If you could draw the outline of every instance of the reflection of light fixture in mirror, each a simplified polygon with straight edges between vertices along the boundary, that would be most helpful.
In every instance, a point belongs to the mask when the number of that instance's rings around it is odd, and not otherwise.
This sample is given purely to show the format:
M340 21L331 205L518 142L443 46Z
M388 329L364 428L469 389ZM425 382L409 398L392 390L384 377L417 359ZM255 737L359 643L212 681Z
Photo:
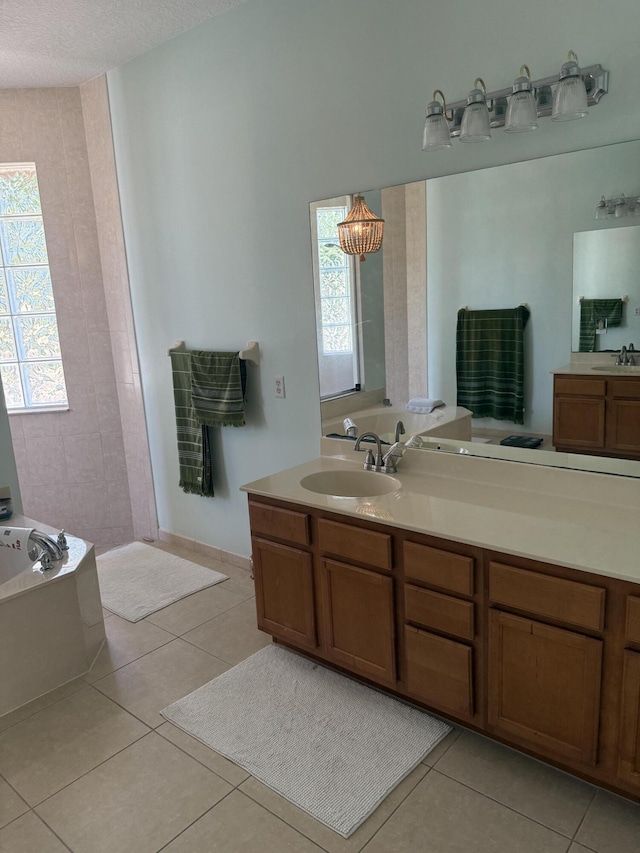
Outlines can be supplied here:
M508 101L504 128L506 132L524 132L537 129L537 108L532 89L531 73L527 65L521 65L520 74L513 83L512 94Z
M446 115L446 102L444 94L438 89L433 92L432 100L427 106L425 123L423 133L423 137L422 150L434 150L452 147L449 127ZM435 99L438 94L442 99L442 103Z
M360 256L360 262L365 261L365 253L375 253L380 249L383 237L384 220L377 217L368 208L362 195L357 194L354 198L354 203L345 220L337 225L340 247L345 254Z
M615 218L625 218L628 214L629 210L625 196L622 194L620 198L616 201L614 214Z
M568 61L563 64L561 69L560 80L555 90L551 118L555 121L565 121L577 119L584 117L588 114L586 88L577 60L577 56L573 50L568 52Z
M486 87L482 78L475 78L474 87L469 93L461 124L460 142L482 142L491 139L490 121L486 98ZM482 88L477 89L479 83Z
M598 220L607 219L608 213L608 209L605 197L602 196L596 207L596 213L595 217L597 221Z
M623 218L629 216L636 216L640 215L640 197L636 196L626 197L624 193L618 197L606 199L603 195L596 206L596 212L595 216L596 220L604 220L610 218Z

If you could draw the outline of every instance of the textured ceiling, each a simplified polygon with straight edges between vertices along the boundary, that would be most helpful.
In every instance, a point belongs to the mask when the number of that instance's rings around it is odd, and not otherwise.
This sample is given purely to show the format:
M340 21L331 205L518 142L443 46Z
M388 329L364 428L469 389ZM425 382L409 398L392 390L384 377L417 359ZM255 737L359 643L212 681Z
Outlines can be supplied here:
M226 11L244 0L0 0L0 88L48 87L77 85L140 55L208 18Z

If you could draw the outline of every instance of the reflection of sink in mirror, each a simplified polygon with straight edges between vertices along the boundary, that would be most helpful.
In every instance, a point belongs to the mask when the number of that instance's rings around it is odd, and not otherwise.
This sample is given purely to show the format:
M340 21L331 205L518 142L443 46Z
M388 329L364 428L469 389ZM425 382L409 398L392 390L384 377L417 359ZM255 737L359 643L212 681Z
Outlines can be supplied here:
M381 406L349 412L348 417L355 423L359 435L365 432L375 432L384 441L391 444L395 441L395 431L397 422L402 421L405 432L400 438L403 442L409 436L416 434L471 441L471 412L465 408L446 405L435 409L429 414L410 413L400 406L387 407ZM344 435L343 416L322 419L322 435Z
M307 490L320 494L339 497L374 497L397 491L401 486L400 481L386 474L363 470L348 471L344 470L330 470L309 474L300 481L300 485Z
M618 374L636 374L640 373L640 365L635 366L633 365L598 365L590 367L591 370Z

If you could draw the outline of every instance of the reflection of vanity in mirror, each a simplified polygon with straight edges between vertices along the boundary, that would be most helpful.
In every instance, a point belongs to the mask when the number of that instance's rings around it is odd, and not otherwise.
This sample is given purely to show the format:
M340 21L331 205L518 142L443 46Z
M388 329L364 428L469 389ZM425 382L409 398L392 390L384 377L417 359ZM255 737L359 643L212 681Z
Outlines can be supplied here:
M640 476L639 456L629 436L640 433L640 355L638 359L638 401L634 406L628 397L610 410L625 418L624 436L613 451L602 444L556 442L559 452L554 451L554 373L564 383L579 376L592 377L595 384L577 386L590 401L571 417L594 422L603 430L616 416L603 413L604 400L594 406L592 395L603 390L605 395L631 390L634 365L616 366L616 352L634 342L640 349L640 278L636 274L640 257L640 215L595 221L595 209L599 198L637 194L640 183L640 142L634 141L381 189L364 195L371 209L386 220L382 250L356 266L362 297L359 333L364 369L359 390L322 402L323 434L336 431L343 418L368 409L383 415L382 398L389 398L398 417L411 397L442 399L456 427L456 319L461 306L474 310L514 308L525 303L531 312L524 333L525 363L525 408L523 425L486 418L471 421L472 436L454 432L459 448L476 455ZM582 300L617 300L625 296L621 322L600 323L591 352L578 352ZM499 445L500 438L512 434L543 437L540 450L523 450ZM379 330L384 326L384 348ZM436 437L447 437L447 428Z

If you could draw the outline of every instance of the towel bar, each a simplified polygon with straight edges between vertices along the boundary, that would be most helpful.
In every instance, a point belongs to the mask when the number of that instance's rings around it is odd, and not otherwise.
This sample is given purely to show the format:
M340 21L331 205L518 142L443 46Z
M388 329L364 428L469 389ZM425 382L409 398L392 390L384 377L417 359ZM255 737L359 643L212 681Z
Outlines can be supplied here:
M259 364L259 343L256 341L248 341L244 350L239 351L239 355L240 359L248 361L256 365ZM181 340L177 340L167 351L167 355L170 356L172 352L182 351L186 351L185 341Z
M629 299L628 293L624 295L620 297L620 298L623 303L627 303ZM578 304L580 304L586 297L581 295L578 299Z

